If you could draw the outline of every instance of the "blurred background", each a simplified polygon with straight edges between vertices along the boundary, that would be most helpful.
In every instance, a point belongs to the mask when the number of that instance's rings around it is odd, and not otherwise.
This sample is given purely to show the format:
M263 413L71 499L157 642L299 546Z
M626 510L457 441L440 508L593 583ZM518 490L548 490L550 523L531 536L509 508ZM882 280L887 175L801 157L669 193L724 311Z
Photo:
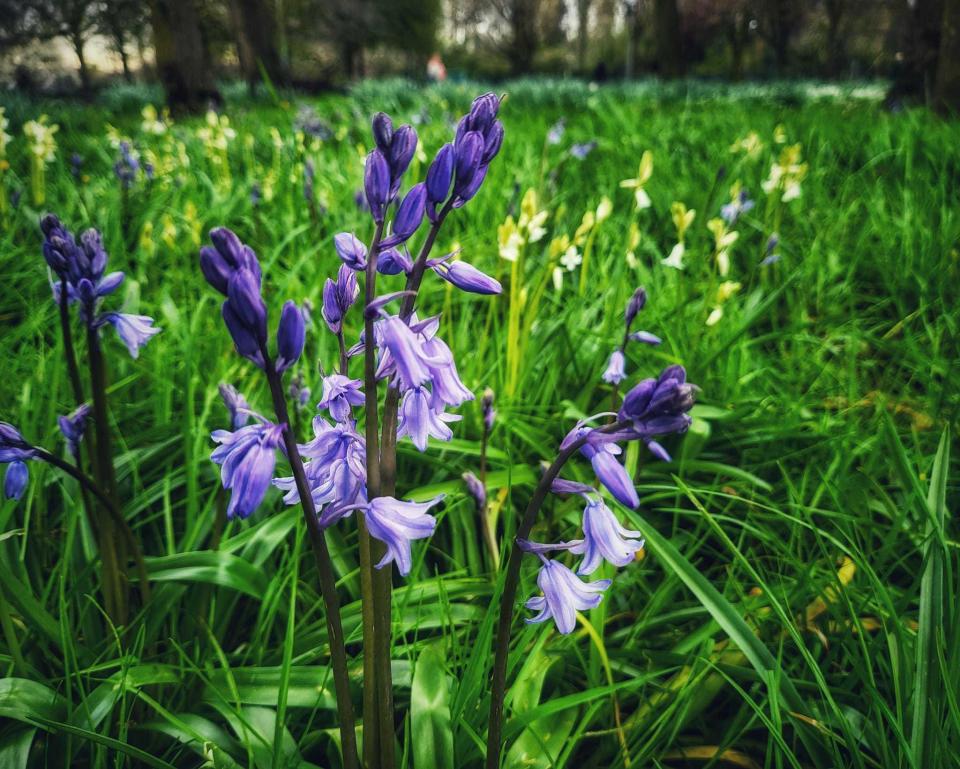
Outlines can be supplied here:
M218 81L242 78L253 88L293 85L310 91L341 87L360 78L397 75L426 80L503 78L531 75L571 76L598 82L655 76L661 78L690 77L727 80L784 78L881 79L889 84L889 103L922 102L954 110L960 101L960 0L515 0L124 0L0 0L0 82L19 91L84 95L117 79L163 83L170 106L200 108L219 100Z

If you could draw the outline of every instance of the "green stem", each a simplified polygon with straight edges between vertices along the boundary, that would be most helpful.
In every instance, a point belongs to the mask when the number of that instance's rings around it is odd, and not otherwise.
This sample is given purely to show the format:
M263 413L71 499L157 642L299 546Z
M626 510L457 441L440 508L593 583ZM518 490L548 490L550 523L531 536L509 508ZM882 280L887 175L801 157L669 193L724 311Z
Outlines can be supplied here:
M264 368L267 378L277 419L283 426L283 441L296 484L307 529L317 564L321 593L325 606L332 670L338 710L344 769L359 769L356 740L354 714L350 691L344 636L342 628L339 599L336 588L336 578L332 562L307 479L295 436L290 426L287 404L283 391L281 377L263 344L262 351L265 362Z
M566 463L588 440L588 436L583 436L561 451L543 475L530 501L515 535L508 561L501 595L492 680L485 769L499 769L506 678L511 625L519 582L521 563L523 552L516 544L517 539L528 539L540 509L553 483ZM592 431L599 433L614 432L629 426L629 421L618 421Z

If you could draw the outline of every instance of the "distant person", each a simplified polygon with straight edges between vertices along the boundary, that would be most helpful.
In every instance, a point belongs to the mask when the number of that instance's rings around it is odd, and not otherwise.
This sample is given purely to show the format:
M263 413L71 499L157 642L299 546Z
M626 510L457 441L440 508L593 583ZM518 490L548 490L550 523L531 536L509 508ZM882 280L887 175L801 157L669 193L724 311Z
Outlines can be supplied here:
M430 81L436 83L440 83L446 80L447 74L446 68L439 53L434 53L427 62L427 76Z

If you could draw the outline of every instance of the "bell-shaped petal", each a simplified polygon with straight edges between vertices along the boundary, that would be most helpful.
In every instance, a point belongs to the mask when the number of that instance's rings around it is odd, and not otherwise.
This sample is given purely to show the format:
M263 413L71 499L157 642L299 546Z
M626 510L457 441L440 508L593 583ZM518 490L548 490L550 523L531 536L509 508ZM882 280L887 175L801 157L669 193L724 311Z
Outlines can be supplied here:
M447 414L441 410L434 410L431 406L431 395L424 387L417 387L409 390L404 394L400 409L397 434L398 440L408 434L416 448L422 452L426 450L429 437L444 441L450 441L454 435L446 423L462 419L459 415Z
M294 301L288 300L283 307L277 331L277 356L276 365L277 371L281 372L293 365L298 361L303 350L305 341L305 324L303 314L301 310Z
M232 491L226 513L228 518L239 517L246 518L258 507L271 483L276 461L276 452L282 442L283 426L269 423L258 423L243 427L233 432L222 430L215 431L212 435L213 440L220 445L212 452L211 459L221 467L221 479L224 488Z
M365 405L365 398L362 389L362 382L340 374L331 374L323 379L323 387L321 400L318 404L319 408L327 409L335 421L343 423L352 418L352 407Z
M576 613L596 608L602 600L602 593L611 585L611 580L600 580L592 582L584 582L569 569L558 561L544 559L537 581L543 595L528 600L525 606L539 613L534 617L525 620L529 623L538 623L552 618L561 634L569 634L574 630L576 623Z
M584 537L582 543L572 548L571 552L584 555L583 561L576 572L581 575L588 575L594 572L604 560L618 567L623 567L633 561L636 552L642 548L644 543L639 532L625 529L616 518L608 506L599 498L589 498L583 514L582 526Z
M382 568L395 561L401 575L405 576L409 573L412 563L411 542L416 539L423 539L432 535L436 525L436 519L426 512L443 499L443 494L425 503L404 502L392 497L378 497L370 501L365 509L365 519L370 535L386 544L386 554L375 567Z
M338 255L345 265L353 270L360 271L364 270L366 266L367 249L363 243L351 233L343 232L334 236L334 244Z
M102 317L104 321L113 325L118 335L126 346L132 358L138 358L139 350L155 335L160 333L161 329L153 326L154 320L148 316L120 313L109 313Z
M8 464L5 475L4 486L4 494L7 499L19 500L22 496L27 486L29 479L29 471L25 462L20 460L14 460Z
M398 208L396 215L393 221L393 237L386 239L384 245L388 247L406 241L417 229L420 225L424 216L426 200L426 189L424 183L419 183L410 189Z
M604 487L622 504L633 509L639 506L639 497L631 478L623 466L616 458L614 451L619 452L619 448L608 444L604 444L597 448L588 443L581 448L581 452L589 459L598 478Z
M626 378L625 365L625 357L623 351L619 349L615 349L611 355L606 369L602 376L603 381L612 384L617 385Z
M377 270L380 274L387 275L394 275L402 273L409 273L413 266L413 263L409 255L397 248L390 247L380 252L377 261Z
M251 415L250 405L245 398L236 388L229 384L221 382L218 388L221 398L228 411L230 418L231 430L237 430L247 424Z

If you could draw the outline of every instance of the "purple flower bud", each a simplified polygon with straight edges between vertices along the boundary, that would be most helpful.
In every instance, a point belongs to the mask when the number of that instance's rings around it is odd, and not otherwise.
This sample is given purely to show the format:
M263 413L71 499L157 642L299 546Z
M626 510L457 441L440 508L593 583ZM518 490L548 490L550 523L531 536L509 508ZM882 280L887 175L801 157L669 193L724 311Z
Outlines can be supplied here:
M494 391L488 387L483 392L481 398L481 411L485 428L488 433L492 430L496 416L496 412L493 407L495 396Z
M253 274L247 268L241 268L231 278L228 285L228 298L233 309L241 320L260 342L264 342L266 338L266 328L267 310L260 292L259 286Z
M231 385L227 383L220 383L218 388L222 400L228 411L230 418L231 428L234 432L248 423L250 416L250 407L244 396L235 388Z
M364 185L366 199L375 222L378 224L383 222L385 213L385 206L390 197L391 181L391 175L390 168L383 154L378 150L373 150L367 157L365 168Z
M408 273L412 270L413 264L412 260L409 255L396 248L387 248L379 253L377 264L377 270L380 274L387 275L394 275L402 273Z
M261 368L265 367L259 342L254 334L241 319L233 307L231 302L228 298L222 305L222 316L238 353L252 361Z
M453 145L448 143L442 146L428 170L426 179L427 197L431 204L440 204L446 201L449 194L452 180L456 155Z
M491 127L486 133L484 139L484 148L481 162L485 165L490 163L499 152L504 138L504 130L502 125L499 121L495 121Z
M26 463L20 460L14 460L8 464L5 476L4 487L4 494L7 499L19 500L25 491L29 480L29 471Z
M492 91L475 98L472 104L469 115L470 125L470 129L486 133L493 123L498 113L500 102L499 98Z
M102 235L98 230L91 228L81 234L81 244L89 265L90 278L95 282L99 281L105 269L107 261L107 254L102 241Z
M589 459L598 478L605 488L622 504L632 509L639 507L639 498L631 478L621 463L616 459L615 454L620 451L619 447L608 444L603 444L596 448L589 441L580 449L581 453Z
M69 415L62 415L58 417L58 426L63 437L72 456L77 457L80 443L84 434L87 418L90 412L90 406L86 404L82 404Z
M468 471L462 474L462 478L469 494L473 499L478 512L483 513L486 508L486 491L485 487L474 473Z
M216 248L205 246L200 249L200 265L202 273L209 284L222 294L226 296L229 279L234 271Z
M653 346L659 345L663 342L661 338L649 332L641 330L641 331L634 332L629 335L630 340Z
M647 301L647 293L644 287L638 287L633 294L628 302L625 312L625 323L628 329L632 324L637 315L644 307Z
M646 379L634 386L625 396L619 412L620 419L631 419L636 436L648 439L653 436L686 431L691 421L688 413L694 404L695 386L686 382L686 373L682 366L674 365L666 367L657 379Z
M456 155L454 193L458 194L467 187L477 171L481 163L484 143L480 133L473 131L466 133L456 149Z
M372 119L372 131L375 142L379 150L385 154L389 152L394 133L392 120L385 112L377 112Z
M462 261L446 262L438 262L430 265L434 272L446 281L467 292L486 295L495 295L502 293L502 287L499 282L468 263Z
M426 188L422 182L413 186L408 192L399 206L393 222L393 237L384 240L384 247L389 247L405 241L415 232L422 222L425 210L426 196Z
M363 243L351 233L342 232L334 236L334 244L338 255L345 265L356 271L363 271L366 267L367 249Z
M415 129L409 125L402 125L393 135L388 156L391 179L391 198L395 195L402 177L406 171L415 153L418 141Z
M283 372L298 361L304 347L305 339L305 327L303 315L300 309L293 300L288 300L283 306L277 332L277 353L276 368L278 372Z
M245 259L243 245L237 235L231 230L225 227L217 227L210 231L209 236L216 249L231 268L235 270L240 268L244 263Z
M456 209L460 208L476 195L485 179L489 166L485 165L481 165L468 183L457 191L452 207Z
M328 277L324 283L321 313L328 327L332 333L336 334L340 332L342 328L342 319L343 313L339 303L336 283Z
M582 494L597 493L593 487L586 484L557 477L551 484L550 492L557 494Z

